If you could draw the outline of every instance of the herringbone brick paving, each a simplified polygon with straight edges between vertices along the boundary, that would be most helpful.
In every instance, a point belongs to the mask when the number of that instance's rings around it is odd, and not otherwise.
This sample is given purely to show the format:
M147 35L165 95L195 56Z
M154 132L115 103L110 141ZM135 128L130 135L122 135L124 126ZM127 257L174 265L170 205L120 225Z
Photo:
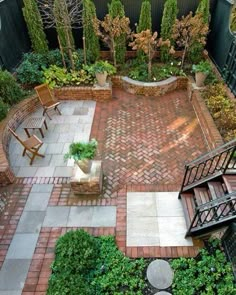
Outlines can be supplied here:
M129 94L119 89L114 89L113 94L114 99L106 104L102 103L97 103L95 116L91 134L91 138L96 138L100 144L98 157L102 159L105 178L105 186L104 197L114 197L116 192L126 184L180 184L182 180L184 171L184 164L207 152L207 147L192 106L188 100L187 95L185 91L177 91L161 97L145 97Z

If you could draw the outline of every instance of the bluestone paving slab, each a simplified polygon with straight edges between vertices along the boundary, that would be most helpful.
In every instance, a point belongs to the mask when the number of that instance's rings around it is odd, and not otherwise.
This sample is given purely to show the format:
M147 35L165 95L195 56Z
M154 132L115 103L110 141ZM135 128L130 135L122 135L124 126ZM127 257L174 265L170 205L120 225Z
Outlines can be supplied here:
M17 177L34 177L37 170L37 167L20 167L20 168L17 174ZM31 160L29 159L28 159L29 161Z
M61 154L64 146L64 143L48 143L48 148L47 146L46 153L49 154Z
M63 227L67 226L68 219L70 210L70 207L66 206L62 206L60 207L48 207L46 211L46 215L44 221L43 226L48 227Z
M27 200L24 210L29 211L45 211L48 205L48 202L50 198L50 192L46 193L37 193L31 192Z
M8 250L6 257L6 259L31 259L33 255L38 238L38 234L27 233L22 234L20 233L16 233L13 237L12 241Z
M53 175L55 177L71 177L73 172L73 167L55 167L55 171Z
M157 216L156 201L156 199L154 193L139 193L141 194L133 193L129 193L128 191L127 196L127 214L131 214L133 216Z
M17 227L16 232L17 233L39 233L45 216L45 211L24 211L22 214Z
M32 186L31 193L35 192L36 193L51 193L53 188L53 184L35 184Z
M39 167L36 172L35 175L35 177L53 177L55 169L55 167L52 167L48 166L46 167Z
M15 294L10 292L17 292L14 290L22 290L25 282L31 261L30 259L5 259L5 260L1 269L0 274L0 290L3 291L8 291L11 293L7 293L12 295Z
M79 133L75 135L74 138L74 142L78 142L79 141L84 142L88 142L90 137L90 132L89 134L85 133Z
M182 206L181 201L178 197L179 192L157 192L159 193L155 193L156 200L156 204L157 216L164 217L164 216L169 217L167 216L178 217L183 217L184 215L183 209Z
M132 217L128 216L127 219L127 246L159 246L160 242L158 226L157 218L155 217Z
M147 269L147 277L150 284L154 287L160 290L166 289L170 287L172 283L174 274L172 269L167 261L160 259L156 259L150 263Z
M44 158L39 157L35 158L33 163L32 166L35 167L45 167L50 166L50 162L52 157L52 155L46 155L45 152L44 152L40 150L40 153L43 154L44 154ZM36 175L38 172L37 170Z
M58 142L60 143L73 142L74 137L74 133L62 133L59 135ZM68 132L70 131L69 129Z
M48 146L48 144L52 143L56 143L59 137L59 133L55 133L52 129L51 131L48 131L43 140L43 142L47 144L47 148Z
M116 225L116 207L114 206L95 206L94 209L92 219L92 227L115 227Z
M160 246L164 247L167 246L193 246L193 243L191 238L185 238L185 235L187 231L186 224L184 217L157 217L159 230L160 238Z
M67 166L67 160L64 159L64 155L62 154L60 155L52 155L51 157L50 166L56 167L57 166Z
M70 211L67 226L70 227L76 226L79 227L91 227L92 225L92 218L94 211L94 207L92 206L84 206L76 207L74 206L70 208Z
M0 289L0 295L21 295L22 293L22 291L21 290L17 290L5 291L1 291Z

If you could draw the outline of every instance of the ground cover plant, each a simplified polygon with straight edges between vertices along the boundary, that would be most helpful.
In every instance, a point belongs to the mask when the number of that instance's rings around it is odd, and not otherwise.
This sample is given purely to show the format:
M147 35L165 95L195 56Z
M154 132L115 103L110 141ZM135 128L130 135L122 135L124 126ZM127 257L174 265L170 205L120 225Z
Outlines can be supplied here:
M200 250L199 255L195 258L179 258L172 261L171 265L174 270L174 280L172 286L172 293L175 295L185 295L187 290L187 295L231 295L236 294L236 288L234 281L231 264L227 263L225 255L221 248L220 241L216 239L211 239L206 247Z
M56 257L52 265L52 274L49 280L49 286L47 292L48 295L58 295L64 294L77 295L79 289L79 294L84 295L96 294L99 295L105 294L110 295L117 294L141 295L145 285L143 277L143 272L146 266L145 260L141 259L132 260L119 251L115 243L114 237L110 236L103 236L96 238L90 235L83 230L76 230L67 233L58 239L55 252Z

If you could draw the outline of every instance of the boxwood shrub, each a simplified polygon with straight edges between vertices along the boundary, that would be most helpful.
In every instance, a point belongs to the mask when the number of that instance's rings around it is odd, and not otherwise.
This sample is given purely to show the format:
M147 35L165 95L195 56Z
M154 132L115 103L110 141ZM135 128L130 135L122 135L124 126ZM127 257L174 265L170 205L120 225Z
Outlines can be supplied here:
M55 256L55 260L51 265L52 274L49 280L49 286L47 292L48 295L91 295L114 294L119 295L123 294L136 295L141 295L145 285L143 275L146 264L143 259L139 259L133 260L127 257L117 249L115 242L114 237L110 236L96 238L90 235L83 230L76 230L67 233L59 239L56 245Z
M3 100L0 96L0 121L4 119L7 115L9 108L9 106L3 102Z

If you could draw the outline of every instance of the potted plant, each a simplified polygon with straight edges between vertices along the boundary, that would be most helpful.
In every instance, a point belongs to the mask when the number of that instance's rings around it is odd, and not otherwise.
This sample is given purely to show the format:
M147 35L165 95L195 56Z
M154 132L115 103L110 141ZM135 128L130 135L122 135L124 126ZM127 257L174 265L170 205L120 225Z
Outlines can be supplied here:
M211 66L209 62L207 61L201 61L199 64L195 65L192 66L192 69L195 74L196 85L197 87L201 87L204 86L204 82L207 76L210 72L211 70Z
M105 86L106 82L107 76L115 73L116 72L116 68L107 61L103 61L102 60L95 62L91 67L91 68L95 75L98 82L99 86Z
M69 152L65 154L64 158L66 159L70 159L71 158L75 160L75 162L83 172L87 174L88 172L89 174L91 166L91 162L90 160L94 158L96 152L97 146L97 141L94 139L87 143L81 142L75 142L69 145Z

